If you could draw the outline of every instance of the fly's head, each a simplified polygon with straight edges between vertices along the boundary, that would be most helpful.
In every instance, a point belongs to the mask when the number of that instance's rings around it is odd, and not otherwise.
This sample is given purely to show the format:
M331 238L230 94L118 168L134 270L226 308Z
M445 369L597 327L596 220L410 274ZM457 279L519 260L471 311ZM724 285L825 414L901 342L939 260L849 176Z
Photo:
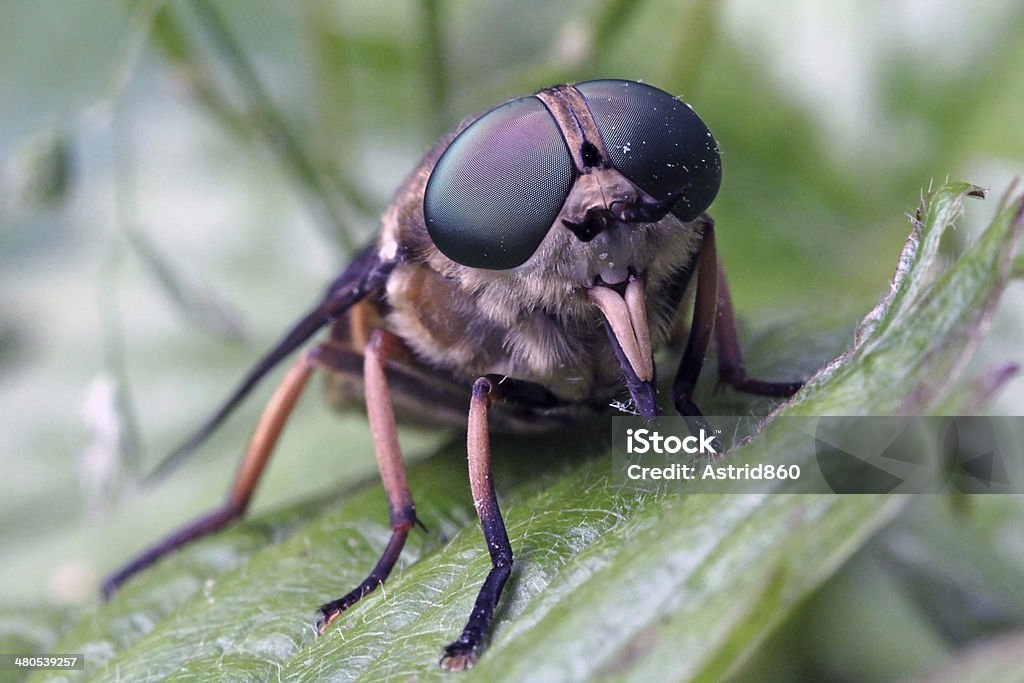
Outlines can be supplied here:
M647 316L646 292L655 291L673 274L690 263L701 241L700 216L714 199L722 179L718 145L705 125L688 105L659 89L633 81L602 80L552 88L503 104L475 120L453 139L434 167L427 182L423 205L426 228L437 251L430 256L431 265L476 294L483 314L510 325L525 311L541 311L578 327L603 316L619 349L626 377L650 383L654 373Z

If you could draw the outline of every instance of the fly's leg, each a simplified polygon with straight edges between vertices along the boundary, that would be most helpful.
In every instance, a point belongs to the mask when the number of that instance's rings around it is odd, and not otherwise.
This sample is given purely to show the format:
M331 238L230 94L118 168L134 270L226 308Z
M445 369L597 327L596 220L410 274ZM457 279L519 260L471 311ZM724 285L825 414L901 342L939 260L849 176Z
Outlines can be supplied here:
M781 397L792 396L803 384L799 382L785 383L766 382L747 377L740 352L732 304L724 271L719 267L713 222L708 218L696 266L696 289L692 320L687 344L672 387L672 396L677 411L686 418L692 432L702 429L710 432L710 427L691 397L702 369L707 349L713 334L719 354L719 372L721 380L738 390L748 393ZM720 447L716 445L716 451L721 452Z
M751 394L784 398L792 396L801 388L803 382L769 382L747 377L739 344L733 306L725 273L719 264L718 271L718 302L717 319L715 325L715 341L718 354L718 369L720 382L727 384L738 391Z
M692 399L693 392L702 369L707 350L714 328L718 296L717 291L719 281L717 251L713 223L709 218L704 227L704 234L698 254L696 266L696 289L691 323L687 343L672 386L672 395L674 406L679 414L685 418L691 432L696 434L703 430L706 434L713 431ZM721 447L716 440L715 451L721 453Z
M102 595L108 600L123 583L135 574L186 544L215 532L243 515L283 428L319 359L322 346L318 346L303 355L288 371L263 413L240 465L227 500L224 505L182 527L135 557L116 572L105 579L102 585Z
M381 585L390 574L405 544L409 531L417 522L414 505L407 481L405 469L399 446L391 397L385 375L388 347L396 341L391 334L377 328L372 333L365 349L364 364L364 376L366 407L380 473L388 501L392 534L387 546L370 574L355 588L347 594L320 607L317 628L321 634L347 609ZM330 356L331 349L324 356Z
M736 332L736 320L732 310L732 300L725 274L718 261L718 248L715 242L715 223L706 214L705 230L697 257L696 272L696 291L693 302L693 316L685 350L672 386L672 398L678 413L685 418L691 432L696 434L702 431L709 434L714 431L693 401L693 394L713 333L719 354L718 369L720 379L738 391L778 397L793 396L800 388L803 382L766 382L749 378L743 368L743 361ZM723 453L721 442L715 439L715 453Z
M511 572L513 557L511 547L496 497L492 478L488 423L488 410L496 388L491 379L482 376L474 383L469 411L467 444L469 476L472 495L490 555L492 566L481 588L468 621L460 636L445 648L440 664L444 669L461 670L471 668L477 660L484 638L488 632L503 588Z

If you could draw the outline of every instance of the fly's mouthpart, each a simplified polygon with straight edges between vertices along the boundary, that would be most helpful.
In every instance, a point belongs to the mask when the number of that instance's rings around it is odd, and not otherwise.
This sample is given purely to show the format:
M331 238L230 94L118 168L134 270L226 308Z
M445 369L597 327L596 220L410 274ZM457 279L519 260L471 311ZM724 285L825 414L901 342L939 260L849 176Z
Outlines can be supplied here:
M586 290L587 297L602 313L626 359L638 379L643 382L653 381L654 373L653 354L647 317L644 278L631 274L628 280L616 287L596 282L594 286Z

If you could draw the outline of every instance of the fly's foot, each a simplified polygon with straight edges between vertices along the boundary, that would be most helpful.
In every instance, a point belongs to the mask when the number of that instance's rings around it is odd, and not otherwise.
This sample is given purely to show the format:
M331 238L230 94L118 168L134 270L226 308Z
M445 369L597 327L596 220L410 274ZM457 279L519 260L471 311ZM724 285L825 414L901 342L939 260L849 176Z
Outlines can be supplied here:
M359 588L340 599L326 603L319 608L319 613L316 620L316 627L319 635L323 635L333 622L345 611L371 590L360 590L365 587L361 586Z
M319 612L315 624L319 635L323 635L330 626L341 614L343 610L330 608L332 603L327 603L319 608Z
M439 663L441 668L452 671L459 671L471 669L476 663L479 657L480 644L478 640L467 638L464 633L459 639L447 646Z

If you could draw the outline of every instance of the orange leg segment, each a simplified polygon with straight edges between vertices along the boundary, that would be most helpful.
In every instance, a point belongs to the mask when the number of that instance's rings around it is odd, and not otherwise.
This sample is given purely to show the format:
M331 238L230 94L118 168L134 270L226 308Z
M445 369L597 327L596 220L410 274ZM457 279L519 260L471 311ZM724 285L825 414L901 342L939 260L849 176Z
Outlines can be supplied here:
M496 497L491 468L491 454L489 440L488 413L493 398L498 398L498 387L490 377L481 377L474 383L469 411L467 444L469 475L471 491L491 559L492 566L480 590L472 612L463 631L457 639L446 647L440 663L444 669L461 670L471 668L477 661L484 639L488 632L505 583L511 574L513 559L512 549Z
M215 532L243 515L283 428L316 365L320 346L306 353L290 368L263 413L240 466L225 504L180 528L156 544L142 552L104 580L101 593L107 600L130 577L186 544Z
M365 349L364 364L364 379L367 411L379 469L388 501L392 535L382 555L369 575L354 589L342 597L321 606L317 624L320 634L347 609L385 582L392 570L405 544L409 531L417 522L413 500L408 486L405 469L400 450L391 398L385 374L385 367L389 352L397 351L397 339L383 329L375 329Z

